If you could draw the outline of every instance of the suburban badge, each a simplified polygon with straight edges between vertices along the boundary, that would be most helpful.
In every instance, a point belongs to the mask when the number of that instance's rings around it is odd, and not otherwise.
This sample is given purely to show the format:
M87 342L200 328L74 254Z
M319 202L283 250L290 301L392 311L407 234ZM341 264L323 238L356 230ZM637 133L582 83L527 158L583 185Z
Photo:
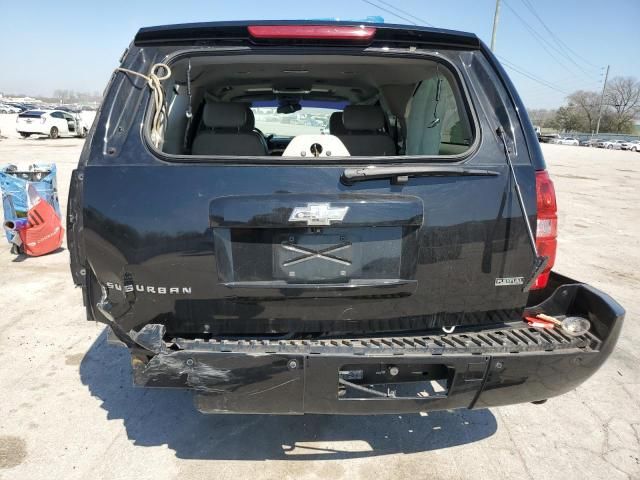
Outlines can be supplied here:
M502 278L496 278L495 281L495 286L504 286L523 285L524 283L524 277L506 277Z

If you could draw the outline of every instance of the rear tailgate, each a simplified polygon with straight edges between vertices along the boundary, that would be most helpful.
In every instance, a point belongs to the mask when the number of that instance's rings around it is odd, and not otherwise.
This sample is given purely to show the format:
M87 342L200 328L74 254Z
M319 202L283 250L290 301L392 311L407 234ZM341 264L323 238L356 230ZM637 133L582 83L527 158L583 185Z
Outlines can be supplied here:
M285 333L295 331L388 331L473 323L498 323L514 317L527 300L521 285L496 286L496 278L524 277L530 270L531 256L522 219L511 197L507 172L503 169L497 177L443 178L415 179L398 194L384 180L347 188L340 185L341 168L277 167L278 175L273 174L274 167L208 167L189 165L174 167L86 168L85 172L84 246L94 276L110 289L112 301L128 305L129 328L164 318L170 331L185 333ZM344 223L324 228L286 222L294 209L320 203L330 204L332 208L349 207ZM534 184L533 170L521 173ZM335 190L334 194L305 193ZM386 219L375 210L389 213Z
M143 123L146 89L132 90L129 81L115 81L104 103L113 107L103 110L91 143L89 165L80 165L84 176L81 226L83 254L76 252L78 268L86 266L90 318L113 318L127 331L151 323L164 323L170 335L193 336L384 332L422 330L448 325L496 324L520 317L528 296L522 289L523 279L531 272L532 258L524 219L516 199L501 145L493 133L498 125L513 134L516 172L531 219L535 221L535 173L521 128L515 126L519 116L505 94L488 88L487 76L495 75L477 50L477 39L442 35L429 31L426 44L440 37L445 45L464 43L468 50L440 52L458 65L469 86L469 94L477 113L478 131L484 132L481 142L463 164L491 174L415 176L400 186L385 178L353 183L343 181L347 165L306 162L294 165L249 163L243 164L232 158L214 163L173 163L160 160L143 145L138 134L122 136L117 129ZM128 68L145 71L169 50L148 48L144 56L135 48L129 53ZM166 40L140 35L139 42L167 44ZM193 39L171 41L193 43Z

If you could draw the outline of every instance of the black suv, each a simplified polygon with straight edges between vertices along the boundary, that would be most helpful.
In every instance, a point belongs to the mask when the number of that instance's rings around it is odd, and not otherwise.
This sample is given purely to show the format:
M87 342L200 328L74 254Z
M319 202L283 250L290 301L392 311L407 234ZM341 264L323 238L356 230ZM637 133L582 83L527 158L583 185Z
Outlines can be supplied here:
M557 222L555 194L532 126L510 80L487 47L473 34L429 28L337 22L279 22L186 24L140 29L113 75L72 180L69 202L68 235L73 281L82 288L88 318L110 326L110 341L128 346L136 385L195 389L197 409L206 412L321 413L367 414L484 407L546 399L569 391L592 375L611 353L620 332L624 311L613 299L591 287L553 272Z

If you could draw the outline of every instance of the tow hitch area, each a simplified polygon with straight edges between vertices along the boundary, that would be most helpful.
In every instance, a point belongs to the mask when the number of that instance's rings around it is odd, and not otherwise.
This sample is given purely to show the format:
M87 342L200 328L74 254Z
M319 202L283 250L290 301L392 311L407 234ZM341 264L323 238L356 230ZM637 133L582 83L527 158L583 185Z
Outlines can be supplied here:
M454 372L450 371L445 365L433 364L353 364L345 365L339 372L338 398L343 399L365 399L374 397L391 399L406 398L447 397L449 379L453 378ZM484 373L484 367L480 372Z
M163 325L149 324L134 335L137 347L131 349L135 384L140 386L188 388L197 391L195 404L204 413L279 413L283 414L324 413L354 414L403 413L458 408L476 408L542 400L570 391L591 376L607 358L616 342L622 325L624 310L608 296L588 286L552 273L548 289L540 293L541 302L526 309L525 317L545 312L553 316L581 317L589 320L591 328L578 336L562 329L537 328L520 319L491 328L459 329L450 334L436 333L425 335L351 338L299 339L167 339Z

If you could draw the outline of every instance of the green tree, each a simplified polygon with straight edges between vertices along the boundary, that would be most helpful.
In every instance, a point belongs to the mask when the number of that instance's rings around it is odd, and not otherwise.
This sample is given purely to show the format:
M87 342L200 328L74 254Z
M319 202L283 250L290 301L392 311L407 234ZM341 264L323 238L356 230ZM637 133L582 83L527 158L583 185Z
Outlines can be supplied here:
M555 128L564 132L575 131L579 131L584 124L581 120L579 111L577 110L575 106L563 106L558 108L555 115L549 125L550 127Z

